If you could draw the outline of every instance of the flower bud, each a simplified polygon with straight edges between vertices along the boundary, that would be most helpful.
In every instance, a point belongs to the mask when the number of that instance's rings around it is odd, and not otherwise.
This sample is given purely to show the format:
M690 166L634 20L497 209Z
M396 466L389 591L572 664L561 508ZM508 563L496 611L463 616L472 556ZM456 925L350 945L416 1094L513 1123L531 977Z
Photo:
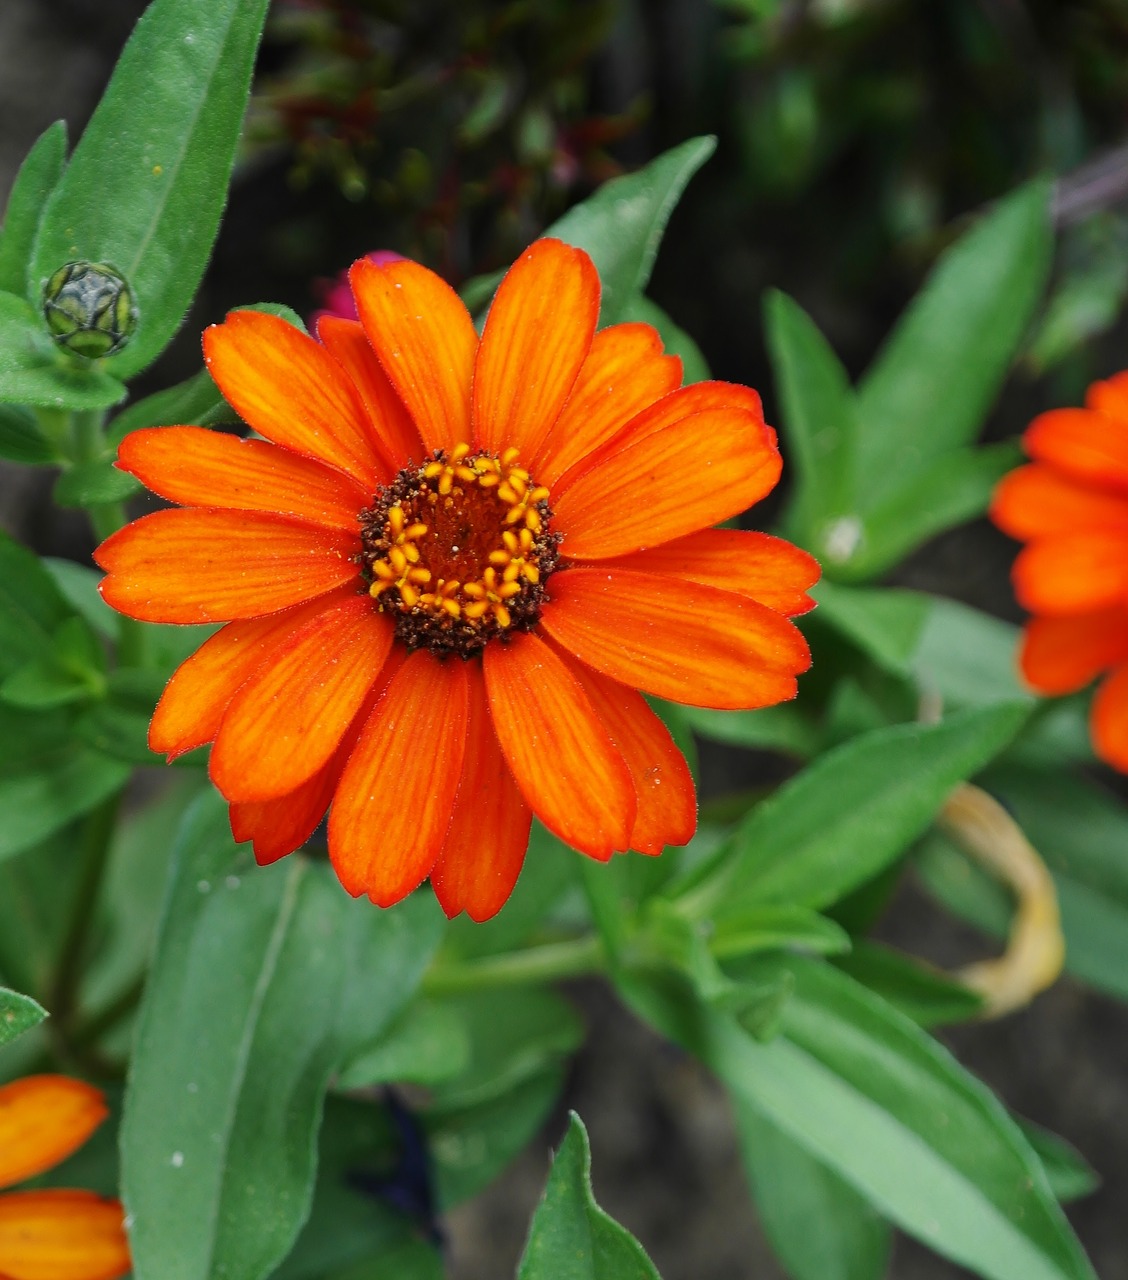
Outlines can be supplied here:
M97 359L116 353L127 343L136 328L137 313L128 283L116 269L103 263L76 261L62 266L50 277L44 292L43 313L55 341L72 353L90 359Z

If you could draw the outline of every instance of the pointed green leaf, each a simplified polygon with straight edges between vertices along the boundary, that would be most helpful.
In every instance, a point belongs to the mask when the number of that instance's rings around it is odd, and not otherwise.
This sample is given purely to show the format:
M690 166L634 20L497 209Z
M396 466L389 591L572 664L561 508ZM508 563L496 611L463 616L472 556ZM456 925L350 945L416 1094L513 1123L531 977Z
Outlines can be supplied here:
M584 202L571 209L545 231L544 236L554 237L588 252L598 269L603 287L600 324L604 326L620 321L634 296L644 292L667 222L689 180L713 152L717 143L713 137L697 137L669 150L639 171L609 181Z
M96 632L112 642L116 642L120 633L119 615L106 604L97 589L103 573L89 565L54 557L45 557L40 562L69 606L83 616Z
M71 467L63 471L54 487L53 498L58 506L70 508L80 508L98 504L123 501L142 491L142 486L134 476L117 468L110 459L100 459Z
M1007 197L945 253L900 321L858 388L858 475L865 478L866 509L875 509L930 460L974 441L1000 388L1042 292L1049 268L1052 247L1047 182L1034 182Z
M0 1045L6 1044L42 1021L47 1015L46 1011L35 1001L29 997L0 986Z
M1097 1189L1101 1183L1100 1177L1076 1149L1059 1136L1032 1122L1016 1117L1016 1122L1039 1159L1055 1196L1062 1204L1082 1198Z
M134 1220L131 1242L137 1280L202 1280L223 1274L254 1280L266 1276L288 1251L309 1211L323 1096L332 1071L361 1045L373 1041L410 998L438 940L442 922L432 900L420 894L388 912L348 898L326 864L314 864L296 855L273 867L257 868L249 851L233 847L223 802L209 792L190 810L177 842L170 891L139 1022L122 1130L123 1199Z
M7 675L27 663L38 659L52 648L54 634L74 613L39 558L8 535L0 531L0 677Z
M578 1116L572 1112L567 1133L553 1163L545 1193L533 1219L528 1240L518 1268L517 1280L659 1280L658 1273L638 1242L596 1205L591 1188L590 1174L591 1154L586 1132Z
M928 1027L969 1020L982 1010L982 999L978 994L924 963L885 945L865 940L856 940L851 953L834 958L834 965L877 994L920 1026Z
M84 361L81 368L76 362L60 353L49 336L44 322L28 303L11 293L0 293L0 403L74 410L101 409L117 403L125 397L126 389L119 380L96 365Z
M154 0L140 19L116 66L115 72L59 183L47 202L32 258L28 288L36 297L54 271L67 262L81 259L113 265L129 282L138 310L138 329L129 343L106 363L120 379L130 378L162 352L190 305L213 245L225 201L267 0Z
M169 425L210 425L226 410L232 421L236 420L234 412L230 410L205 368L192 377L172 387L155 393L125 408L110 423L106 439L107 447L116 450L126 435L139 428Z
M910 664L912 673L923 690L939 694L947 706L981 706L1024 701L1032 705L1035 697L1020 681L1017 666L1019 631L1015 626L959 602L939 597L933 597Z
M26 286L28 265L43 206L62 175L66 160L67 132L65 122L57 121L40 136L21 165L10 193L0 235L0 291L23 296ZM38 298L31 298L31 302L38 303Z
M823 579L811 590L819 605L818 620L829 624L853 642L882 669L898 675L909 673L933 599L927 594L903 589L848 587Z
M16 405L0 405L0 457L18 463L33 465L48 465L59 462L60 458L54 446L42 432L33 415L28 410Z
M674 322L664 310L645 296L639 294L628 301L620 316L621 322L636 321L648 324L657 330L667 353L678 356L682 360L684 386L710 379L711 374L704 356L694 339Z

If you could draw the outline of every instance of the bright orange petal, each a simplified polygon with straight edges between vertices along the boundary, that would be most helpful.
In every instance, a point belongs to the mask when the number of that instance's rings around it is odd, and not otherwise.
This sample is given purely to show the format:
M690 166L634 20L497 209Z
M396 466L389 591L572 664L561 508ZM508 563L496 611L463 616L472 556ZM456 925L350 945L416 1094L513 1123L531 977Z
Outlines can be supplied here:
M229 623L211 637L175 671L157 705L149 730L149 746L153 751L167 755L171 759L213 740L232 697L251 675L260 668L288 635L342 598L356 595L352 585L274 615Z
M617 435L639 413L677 388L682 380L682 362L675 356L664 355L661 339L653 327L638 322L611 326L596 333L587 356L561 413L544 442L528 463L538 483L553 486L567 471Z
M1128 532L1117 533L1101 531L1044 538L1027 545L1016 559L1013 570L1015 593L1023 607L1034 613L1065 614L1095 610L1128 599Z
M472 419L475 445L499 454L511 446L518 448L523 459L532 459L557 419L590 348L599 314L600 282L589 255L554 239L538 240L518 258L501 283L491 305L476 360L472 396Z
M329 761L376 680L393 642L393 626L389 618L378 612L369 596L352 595L317 614L276 647L269 662L252 675L234 696L223 717L210 758L209 771L214 784L230 802L273 800L296 789Z
M1099 413L1122 426L1128 426L1128 371L1122 371L1108 379L1091 384L1086 393L1086 407Z
M82 1145L109 1113L101 1092L81 1081L60 1075L34 1075L0 1086L0 1187L6 1187L38 1174L59 1163Z
M761 421L739 410L721 409L694 415L605 458L601 466L591 469L552 501L556 528L565 534L561 552L572 560L617 557L707 528L751 506L769 493L778 480L783 464Z
M532 812L522 796L502 754L489 714L482 664L473 661L465 666L469 687L467 743L450 825L430 877L433 890L446 915L451 918L465 910L474 921L483 921L495 915L509 897L520 873L528 844Z
M377 905L388 907L408 895L431 871L446 834L462 767L467 725L467 680L464 664L454 660L440 663L427 651L417 651L406 660L376 705L345 768L330 812L329 835L330 858L343 885L355 897L365 892Z
M713 381L707 381L676 389L640 411L607 441L580 458L553 486L553 493L558 496L591 470L601 468L609 457L694 415L722 409L733 409L741 411L762 424L763 414L760 397L755 391L742 385ZM765 427L771 445L775 445L775 432Z
M205 364L229 403L252 428L267 439L307 457L318 459L350 474L366 492L391 478L386 463L379 450L361 398L341 367L319 343L279 317L253 311L235 311L222 324L209 327L203 334Z
M1128 660L1128 607L1115 605L1107 609L1094 612L1056 617L1039 617L1029 622L1024 633L1020 659L1023 675L1032 687L1044 693L1055 695L1070 693L1082 688L1104 670Z
M141 480L148 488L175 503L249 511L271 512L354 532L358 530L358 514L372 499L350 477L325 465L257 439L243 440L235 436L192 426L174 426L136 430L124 439L119 450L118 466Z
M997 486L990 509L991 518L1005 532L1017 539L1026 540L1050 534L1067 533L1108 526L1128 531L1128 495L1100 488L1089 482L1079 481L1056 467L1039 462L1012 470Z
M551 647L531 633L515 635L508 645L492 644L484 651L484 668L491 715L500 746L521 790L537 817L562 840L587 855L602 860L628 848L637 805L630 772L575 676Z
M143 517L115 533L96 550L94 559L109 574L99 586L104 599L120 612L145 621L172 623L207 623L249 618L287 608L350 581L360 585L359 570L352 557L359 552L359 539L350 533L254 512L233 512L192 508L162 510Z
M598 569L572 568L554 575L549 586L551 601L544 609L540 625L567 650L592 667L626 685L676 702L725 709L762 707L790 699L797 693L796 675L808 669L810 658L806 643L795 625L770 609L735 594L687 582L619 569L609 572L602 565Z
M1063 408L1047 412L1034 419L1023 435L1023 446L1032 458L1059 467L1074 477L1121 490L1128 488L1128 427L1087 409Z
M600 562L600 568L619 568L684 579L748 597L779 613L791 616L809 611L816 603L806 592L820 577L820 566L812 556L787 541L759 532L724 529L708 529L620 559Z
M1121 666L1102 683L1094 699L1091 714L1091 729L1094 748L1098 756L1122 772L1128 772L1128 666Z
M0 1198L0 1272L16 1280L113 1280L129 1271L131 1264L120 1202L73 1189L10 1193Z
M598 673L565 655L565 664L582 685L596 713L630 770L637 800L637 810L629 844L637 853L659 855L667 845L687 845L696 830L697 808L694 781L684 757L677 748L664 724L639 693Z
M423 462L426 452L413 420L388 379L359 322L327 315L318 320L317 331L319 339L346 370L364 400L372 426L395 471L410 461Z
M427 450L449 449L460 442L470 440L470 391L478 340L471 317L456 293L438 276L418 264L405 260L379 266L362 259L350 270L350 279L362 324L384 370L415 423Z

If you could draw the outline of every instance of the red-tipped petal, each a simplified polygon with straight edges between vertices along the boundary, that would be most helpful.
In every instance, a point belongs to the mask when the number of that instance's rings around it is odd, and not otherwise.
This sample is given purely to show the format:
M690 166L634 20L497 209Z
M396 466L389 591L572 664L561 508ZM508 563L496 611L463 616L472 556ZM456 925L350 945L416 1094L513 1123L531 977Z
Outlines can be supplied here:
M524 460L534 457L559 415L591 346L599 311L600 286L598 275L588 255L555 239L538 240L518 258L501 283L491 305L476 359L472 397L473 441L482 449L498 453L513 445Z
M266 801L287 794L306 781L330 759L377 678L393 642L392 621L376 611L370 597L353 595L318 613L277 647L269 664L259 669L238 691L225 712L210 758L209 771L216 786L230 802Z
M430 873L444 840L463 764L467 717L467 683L464 665L456 661L438 662L427 651L417 651L404 662L373 710L346 765L330 812L329 837L330 858L345 889L355 896L365 893L380 906L390 906L407 895Z
M359 550L359 539L352 534L266 514L190 508L161 510L136 520L107 539L95 552L95 560L109 574L99 586L104 599L120 612L145 621L169 623L205 623L250 618L287 608L328 592L348 582L361 583L354 557Z
M469 688L467 738L462 771L449 828L430 877L434 893L448 918L465 911L475 922L489 919L505 904L518 878L528 845L532 811L521 794L500 749L489 712L481 663L473 662L465 666Z
M0 1188L9 1186L41 1173L59 1163L84 1144L109 1113L101 1092L79 1080L64 1076L47 1074L25 1077L0 1087Z
M779 613L791 616L809 611L816 604L806 591L820 578L820 565L811 555L787 541L761 532L725 529L708 529L620 559L600 562L600 568L618 568L679 578L746 596Z
M372 500L350 477L317 461L295 454L270 443L188 426L139 429L125 438L119 449L118 465L162 497L179 504L273 513L352 532L358 530L358 512Z
M379 266L361 259L349 273L361 320L369 341L391 383L413 419L427 450L449 449L460 442L470 440L470 391L478 340L471 317L456 293L438 275L409 260Z
M637 811L630 838L630 847L641 854L659 855L666 846L687 844L696 830L697 808L693 778L683 755L677 748L664 724L636 691L606 677L565 655L566 664L582 685L596 713L630 770L637 800Z
M796 696L796 675L809 668L809 650L798 628L782 616L739 595L691 583L623 570L608 571L603 568L575 568L555 574L550 584L551 603L545 606L540 625L564 648L595 669L628 686L677 702L726 709L764 707Z
M320 460L349 473L365 492L390 479L386 461L379 450L360 395L334 358L319 343L279 317L252 311L236 311L222 324L210 326L203 335L205 364L231 406L260 435L299 454Z
M569 845L601 861L628 848L637 806L630 771L599 719L581 685L557 653L533 633L515 635L508 645L490 644L484 652L484 669L491 716L501 749L526 800L543 823Z

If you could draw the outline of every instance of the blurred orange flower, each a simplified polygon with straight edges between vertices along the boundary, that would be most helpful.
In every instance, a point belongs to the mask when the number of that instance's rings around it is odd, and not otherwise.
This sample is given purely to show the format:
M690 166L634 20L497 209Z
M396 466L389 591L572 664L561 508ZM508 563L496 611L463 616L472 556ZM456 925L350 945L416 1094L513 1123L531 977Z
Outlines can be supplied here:
M1094 700L1091 715L1091 732L1096 753L1119 770L1128 771L1128 370L1089 387L1085 408L1056 409L1036 417L1022 439L1032 462L1010 473L998 486L991 508L992 519L1008 534L1027 543L1014 564L1013 580L1018 601L1035 616L1025 628L1020 658L1022 673L1035 690L1054 695L1072 693L1107 671Z
M7 1280L113 1280L129 1271L131 1263L120 1203L80 1190L47 1189L0 1194L0 1275ZM5 1188L52 1168L80 1147L108 1114L99 1091L77 1080L55 1075L30 1076L0 1087L0 1188Z
M586 253L545 239L523 254L499 286L480 341L466 307L443 280L414 262L356 263L350 276L360 321L322 317L316 342L276 317L241 311L204 333L206 365L236 412L266 440L245 440L187 426L136 431L123 443L118 464L185 510L159 510L116 533L97 550L106 601L132 617L165 623L228 623L175 673L154 714L149 744L170 757L212 741L210 775L231 806L233 832L268 863L302 845L330 805L329 856L346 890L387 907L429 877L444 911L484 919L498 911L519 876L533 813L564 842L601 861L628 847L650 855L691 838L697 820L693 783L683 758L641 693L716 708L759 707L793 697L810 654L790 616L807 610L819 567L805 552L767 534L710 528L760 500L778 481L781 460L755 391L712 381L680 389L681 367L646 324L619 324L597 332L600 281Z

